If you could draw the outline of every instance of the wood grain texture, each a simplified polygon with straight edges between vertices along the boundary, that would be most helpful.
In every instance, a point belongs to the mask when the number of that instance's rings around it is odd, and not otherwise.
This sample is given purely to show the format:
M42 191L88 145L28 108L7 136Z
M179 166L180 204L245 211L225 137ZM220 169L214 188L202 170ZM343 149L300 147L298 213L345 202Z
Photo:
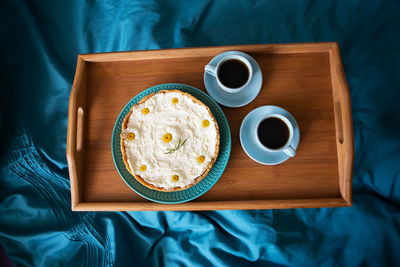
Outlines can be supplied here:
M288 208L332 206L344 206L351 205L351 181L353 157L353 139L350 100L347 86L340 60L338 45L334 43L309 44L265 45L236 46L159 50L81 55L85 68L78 63L73 89L71 93L68 130L68 152L73 206L73 210L195 210L220 209ZM263 85L259 95L253 102L242 108L223 108L231 129L232 139L231 157L226 170L218 182L205 194L192 202L175 205L166 205L154 203L144 199L131 190L120 177L114 165L111 152L111 137L114 124L123 107L138 93L154 85L173 82L187 84L205 91L203 80L203 68L218 53L230 50L239 50L249 54L257 61L263 71ZM276 166L265 166L252 161L241 148L239 138L239 130L241 122L250 111L262 105L277 105L289 111L296 119L299 125L301 138L296 157ZM84 106L84 151L80 175L76 171L77 153L73 154L71 148L76 146L72 133L76 131L74 116L78 105ZM86 92L86 97L81 92L81 102L73 101L82 90Z

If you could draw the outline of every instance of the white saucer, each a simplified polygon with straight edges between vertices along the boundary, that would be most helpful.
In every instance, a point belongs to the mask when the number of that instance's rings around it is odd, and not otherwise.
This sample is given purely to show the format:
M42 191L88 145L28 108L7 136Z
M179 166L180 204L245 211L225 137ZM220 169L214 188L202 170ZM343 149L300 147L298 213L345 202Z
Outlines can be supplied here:
M228 55L235 54L240 55L246 58L250 63L253 69L253 76L249 84L238 93L228 93L219 86L215 77L205 72L204 73L204 83L207 91L210 96L217 102L222 105L229 107L241 107L248 104L255 99L259 92L262 86L262 73L260 68L256 61L250 56L242 52L238 51L229 51L220 54L213 58L208 64L212 65L216 65L219 60Z
M274 106L262 106L251 111L244 119L241 125L240 130L240 139L241 145L247 155L255 161L261 164L268 165L275 165L283 162L290 158L286 153L282 152L270 152L263 149L258 145L257 140L257 135L255 130L260 119L265 116L265 114L275 113L280 114L287 117L292 124L294 129L294 135L292 143L292 146L295 150L298 146L300 137L300 131L296 121L292 115L288 112L280 107Z

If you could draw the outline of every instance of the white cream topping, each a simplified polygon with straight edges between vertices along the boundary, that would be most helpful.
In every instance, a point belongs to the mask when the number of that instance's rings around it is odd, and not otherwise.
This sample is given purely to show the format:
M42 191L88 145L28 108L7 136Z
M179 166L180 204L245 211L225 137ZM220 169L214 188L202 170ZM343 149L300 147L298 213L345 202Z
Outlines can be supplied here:
M124 132L124 142L128 163L131 169L145 181L157 187L168 189L176 187L184 187L193 183L196 178L203 174L209 164L214 156L216 150L217 132L215 122L204 105L194 102L192 98L176 92L169 92L154 95L141 104L134 106L127 125L127 129ZM178 142L180 137L181 142L186 141L184 145L171 154L166 154L169 148L174 148ZM164 143L163 136L168 133L172 135L172 140ZM134 132L135 136L134 140L128 140L127 135ZM209 126L204 128L202 124L204 120L209 121ZM198 163L198 156L204 156L204 162ZM143 108L148 108L148 115L142 112ZM176 182L172 177L177 174L179 178ZM142 165L146 165L146 171L141 170ZM178 98L178 103L173 103L174 98Z

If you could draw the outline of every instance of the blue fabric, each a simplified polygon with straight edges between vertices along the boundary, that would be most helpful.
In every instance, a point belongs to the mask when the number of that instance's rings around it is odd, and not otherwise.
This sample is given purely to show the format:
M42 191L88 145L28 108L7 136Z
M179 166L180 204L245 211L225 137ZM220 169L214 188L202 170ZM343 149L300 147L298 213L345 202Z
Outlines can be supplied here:
M400 87L400 1L357 0L323 1L166 1L42 1L2 0L0 4L0 131L1 135L0 222L0 242L16 266L127 266L136 265L201 266L279 266L283 265L328 266L400 266L400 228ZM353 191L354 207L311 209L235 211L178 212L71 212L69 182L66 159L66 138L68 101L78 53L217 45L269 43L309 42L316 41L339 41L344 67L351 92L355 142L355 153Z

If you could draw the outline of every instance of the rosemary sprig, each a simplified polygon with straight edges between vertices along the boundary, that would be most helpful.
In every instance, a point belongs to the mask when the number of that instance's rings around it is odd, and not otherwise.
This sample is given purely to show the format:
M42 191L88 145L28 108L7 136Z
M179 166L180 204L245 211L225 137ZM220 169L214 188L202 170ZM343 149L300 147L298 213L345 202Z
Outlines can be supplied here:
M186 138L183 142L180 137L178 140L178 142L175 146L174 148L167 148L167 152L164 154L171 154L173 153L183 146L187 140Z

